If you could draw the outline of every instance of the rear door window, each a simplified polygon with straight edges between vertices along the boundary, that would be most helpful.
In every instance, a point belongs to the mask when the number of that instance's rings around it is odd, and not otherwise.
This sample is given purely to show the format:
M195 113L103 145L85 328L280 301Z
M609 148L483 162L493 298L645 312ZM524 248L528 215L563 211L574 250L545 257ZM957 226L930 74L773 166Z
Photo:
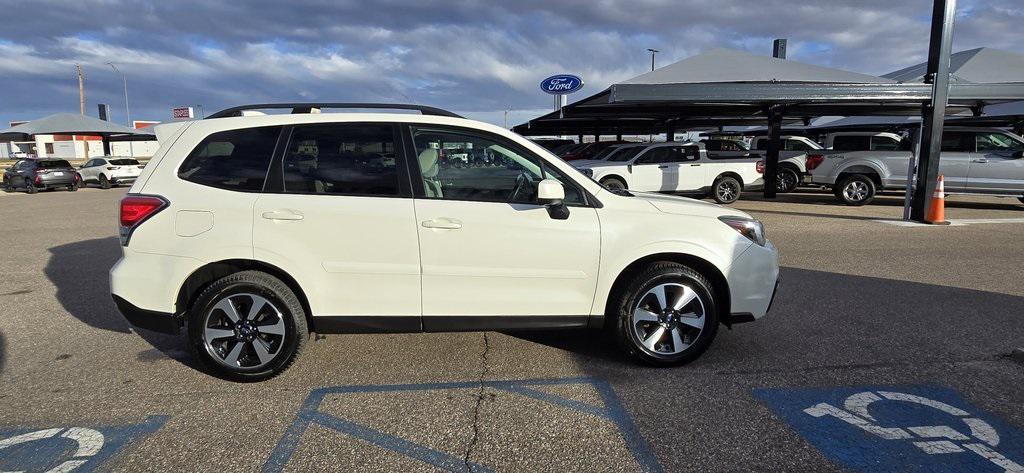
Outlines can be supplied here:
M358 196L399 196L399 176L396 159L394 126L386 124L330 123L294 127L283 160L284 191L288 193L305 193Z
M239 129L220 132L209 135L194 149L179 168L178 175L182 179L202 185L237 191L259 191L263 189L271 159L280 135L281 126Z
M974 138L973 134L961 132L943 132L942 136L941 151L944 152L974 152Z
M838 151L866 151L871 149L871 136L844 135L833 136L832 149Z

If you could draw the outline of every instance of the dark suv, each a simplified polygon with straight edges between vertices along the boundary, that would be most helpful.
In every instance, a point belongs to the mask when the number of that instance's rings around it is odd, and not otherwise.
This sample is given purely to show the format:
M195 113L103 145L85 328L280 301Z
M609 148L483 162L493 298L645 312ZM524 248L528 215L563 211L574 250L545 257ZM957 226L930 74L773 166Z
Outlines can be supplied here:
M41 189L65 188L69 191L76 191L80 184L77 172L68 161L61 159L24 159L17 162L4 172L2 181L4 190L16 190L23 187L30 194L34 193Z

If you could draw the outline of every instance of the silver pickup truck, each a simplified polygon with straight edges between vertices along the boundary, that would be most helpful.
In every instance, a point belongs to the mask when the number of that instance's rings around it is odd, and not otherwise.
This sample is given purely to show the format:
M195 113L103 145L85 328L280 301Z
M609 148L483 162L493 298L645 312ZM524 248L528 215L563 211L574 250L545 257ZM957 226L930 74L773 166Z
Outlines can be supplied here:
M943 132L939 171L944 177L945 191L950 193L1016 196L1024 203L1024 138L1000 129L988 128L946 127ZM913 156L909 137L901 145L898 151L825 151L808 153L808 166L812 183L832 188L837 199L848 205L858 206L869 203L879 190L903 190L906 186L909 160Z

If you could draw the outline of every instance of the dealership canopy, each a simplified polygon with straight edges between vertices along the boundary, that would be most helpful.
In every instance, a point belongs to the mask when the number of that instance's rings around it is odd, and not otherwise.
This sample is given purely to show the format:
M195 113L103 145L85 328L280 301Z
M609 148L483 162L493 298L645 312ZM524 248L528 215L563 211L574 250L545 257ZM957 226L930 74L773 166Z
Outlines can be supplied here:
M25 123L0 131L0 135L28 135L51 134L96 135L109 137L121 135L132 136L153 136L152 131L132 129L106 121L83 115L68 113L59 113Z

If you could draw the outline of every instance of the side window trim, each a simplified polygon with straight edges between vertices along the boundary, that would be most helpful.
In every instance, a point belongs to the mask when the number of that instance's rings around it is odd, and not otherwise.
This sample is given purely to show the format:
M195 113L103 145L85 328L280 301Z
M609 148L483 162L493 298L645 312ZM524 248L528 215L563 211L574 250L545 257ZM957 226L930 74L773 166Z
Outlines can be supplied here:
M403 135L406 151L405 155L409 174L409 178L413 186L413 196L417 199L428 199L421 179L414 179L413 176L421 176L421 171L415 145L414 133L416 128L423 128L436 131L475 136L497 142L507 147L511 150L525 155L536 160L540 166L542 176L546 177L545 167L554 167L542 156L505 137L489 132L475 129L449 125L410 122L402 125L404 129ZM565 178L569 184L576 188L583 201L581 204L569 204L570 207L598 207L602 206L596 199L573 179L566 174ZM459 200L469 202L495 202L479 200Z

